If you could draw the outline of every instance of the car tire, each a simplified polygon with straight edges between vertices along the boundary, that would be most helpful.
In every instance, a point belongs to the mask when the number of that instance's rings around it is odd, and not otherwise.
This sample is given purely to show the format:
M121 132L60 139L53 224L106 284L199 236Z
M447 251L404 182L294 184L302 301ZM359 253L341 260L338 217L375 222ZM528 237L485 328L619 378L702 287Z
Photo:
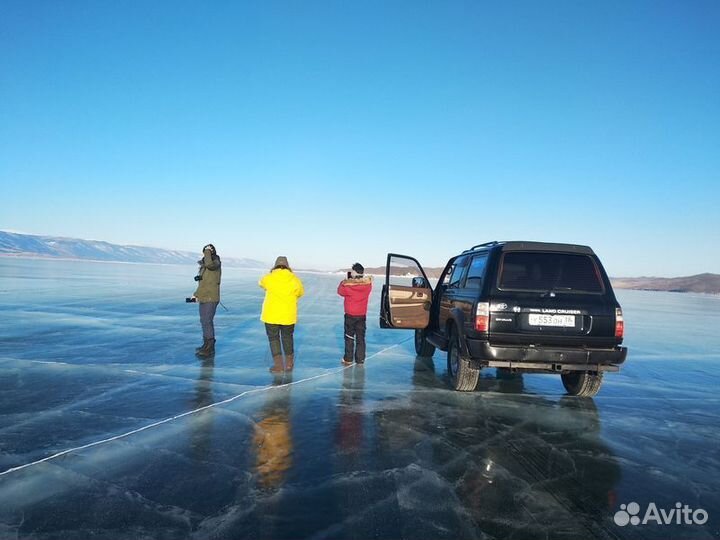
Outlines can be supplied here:
M447 361L448 374L451 386L458 391L474 391L477 386L479 377L480 370L471 366L470 358L462 354L459 337L457 332L454 327L450 334L450 339L448 344Z
M578 371L561 374L563 384L568 394L581 397L592 397L596 395L601 387L603 376L602 372L597 373Z
M415 347L416 355L422 357L432 357L434 353L436 348L425 339L426 333L426 329L416 329L415 332Z

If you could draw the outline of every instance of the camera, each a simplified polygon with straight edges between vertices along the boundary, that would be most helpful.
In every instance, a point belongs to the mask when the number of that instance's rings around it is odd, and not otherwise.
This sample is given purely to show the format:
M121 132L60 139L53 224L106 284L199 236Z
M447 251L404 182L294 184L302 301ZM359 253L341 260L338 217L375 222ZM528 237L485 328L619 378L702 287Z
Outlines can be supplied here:
M351 272L347 272L347 279L351 279L352 274Z
M185 300L186 303L196 303L197 301L197 299L193 297L186 297Z
M196 281L197 282L202 280L202 275L197 275L195 276L194 277L194 281Z

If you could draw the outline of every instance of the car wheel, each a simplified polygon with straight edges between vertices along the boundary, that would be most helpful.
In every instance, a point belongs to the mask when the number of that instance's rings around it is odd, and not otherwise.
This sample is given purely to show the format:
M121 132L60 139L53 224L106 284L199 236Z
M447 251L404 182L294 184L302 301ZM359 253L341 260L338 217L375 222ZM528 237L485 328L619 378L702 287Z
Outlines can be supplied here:
M415 332L415 349L417 356L424 357L432 357L435 351L435 346L427 342L425 338L426 334L426 329L416 329Z
M582 397L594 397L598 392L602 383L603 376L602 372L597 373L578 371L576 372L562 373L561 376L564 387L569 394Z
M462 354L459 338L457 331L453 328L448 346L447 361L447 366L450 382L454 389L460 391L474 391L478 382L480 370L471 366L470 359Z

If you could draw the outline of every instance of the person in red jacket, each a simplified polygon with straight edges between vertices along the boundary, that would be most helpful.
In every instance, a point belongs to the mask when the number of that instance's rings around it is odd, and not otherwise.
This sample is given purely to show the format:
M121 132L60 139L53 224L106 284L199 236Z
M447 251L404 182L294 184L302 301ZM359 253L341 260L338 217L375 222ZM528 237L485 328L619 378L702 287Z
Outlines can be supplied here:
M344 297L344 333L345 353L341 363L345 365L350 365L354 362L361 365L365 362L366 348L365 338L366 330L366 320L368 301L372 288L372 276L364 277L364 267L359 263L355 263L352 267L352 271L348 273L348 277L339 284L337 291L340 296Z

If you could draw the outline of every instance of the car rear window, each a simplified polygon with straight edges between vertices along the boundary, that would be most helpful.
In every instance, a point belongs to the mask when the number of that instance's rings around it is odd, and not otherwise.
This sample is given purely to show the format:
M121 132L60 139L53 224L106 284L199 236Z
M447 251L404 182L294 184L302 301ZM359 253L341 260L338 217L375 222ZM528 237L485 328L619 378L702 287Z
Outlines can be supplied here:
M593 259L589 256L563 253L525 252L508 252L503 255L501 271L498 281L498 288L505 289L539 291L559 291L570 292L603 293L604 289L599 272Z

